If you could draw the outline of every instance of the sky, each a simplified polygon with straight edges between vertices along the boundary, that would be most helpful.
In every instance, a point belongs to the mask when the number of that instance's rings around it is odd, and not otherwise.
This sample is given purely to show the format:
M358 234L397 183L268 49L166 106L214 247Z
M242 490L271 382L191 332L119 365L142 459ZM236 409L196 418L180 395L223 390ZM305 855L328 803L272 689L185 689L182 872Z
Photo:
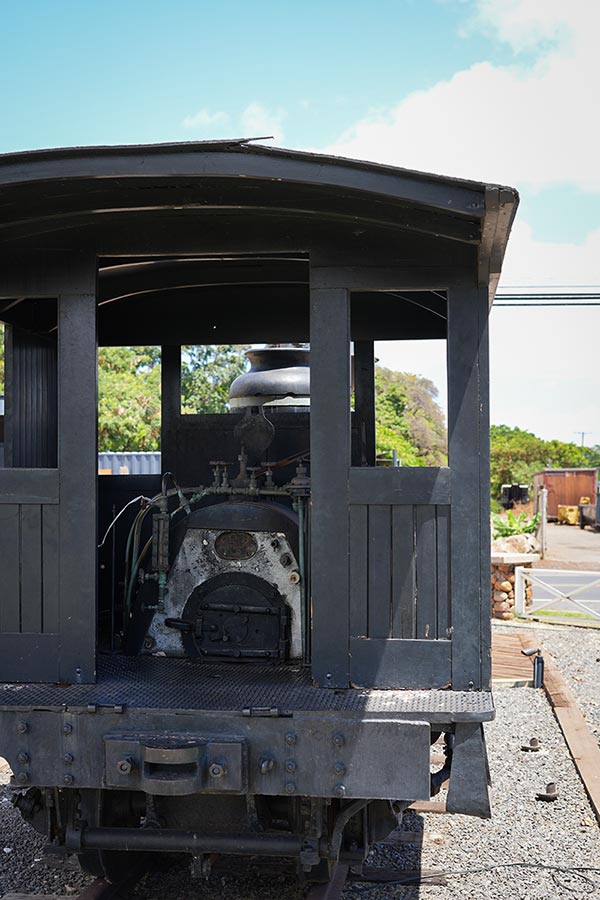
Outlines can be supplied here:
M0 32L0 152L58 146L200 140L224 137L273 135L275 145L336 154L518 187L521 205L510 241L501 282L503 286L600 286L600 119L597 113L600 80L596 42L600 27L600 0L306 0L302 2L223 0L2 0ZM491 421L526 428L545 438L575 439L584 430L586 444L600 443L599 367L597 361L600 307L585 309L495 309L491 316ZM438 347L380 347L383 364L432 377L445 400L443 354Z

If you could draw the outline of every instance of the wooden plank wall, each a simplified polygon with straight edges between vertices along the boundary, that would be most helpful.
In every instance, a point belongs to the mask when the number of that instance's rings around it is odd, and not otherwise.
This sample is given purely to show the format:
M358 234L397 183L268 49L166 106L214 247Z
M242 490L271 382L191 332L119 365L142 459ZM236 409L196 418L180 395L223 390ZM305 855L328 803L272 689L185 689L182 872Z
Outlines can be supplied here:
M0 633L23 634L58 633L58 506L39 504L4 504L0 505L0 558L2 562L2 602L0 606Z
M350 504L350 572L351 632L354 637L421 639L447 639L450 622L449 549L449 506L435 504L409 505L375 504Z

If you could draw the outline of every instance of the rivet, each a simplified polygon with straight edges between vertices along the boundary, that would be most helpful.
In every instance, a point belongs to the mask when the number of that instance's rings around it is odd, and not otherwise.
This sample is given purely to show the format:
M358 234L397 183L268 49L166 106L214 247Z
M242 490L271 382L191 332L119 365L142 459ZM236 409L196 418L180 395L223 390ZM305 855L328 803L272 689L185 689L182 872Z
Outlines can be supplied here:
M63 783L68 786L72 785L74 782L74 776L70 774L65 774L63 778Z
M346 774L346 767L343 762L339 761L334 764L334 773L339 776L342 776Z
M297 770L298 767L296 761L293 759L288 759L285 763L285 771L290 774L294 774Z
M17 725L17 732L21 734L25 734L29 730L29 726L27 722L19 722Z
M30 757L28 753L24 751L20 751L17 755L17 761L22 764L26 764L30 761Z
M296 788L296 784L292 781L288 781L285 785L284 789L287 794L291 794L295 792Z
M66 753L63 757L63 763L66 765L70 765L72 764L74 760L74 756L70 753Z
M335 747L340 748L344 746L345 740L344 736L340 733L335 733L332 737L332 742Z
M17 775L17 781L22 784L26 783L29 781L29 777L28 773L24 772L19 772Z
M292 745L296 744L297 740L297 734L293 732L288 732L285 737L285 740L288 745Z
M63 723L62 730L63 734L67 735L71 734L73 730L73 726L69 723L65 723L64 725Z
M336 797L344 797L346 793L346 789L345 785L341 784L338 784L334 786L333 792Z

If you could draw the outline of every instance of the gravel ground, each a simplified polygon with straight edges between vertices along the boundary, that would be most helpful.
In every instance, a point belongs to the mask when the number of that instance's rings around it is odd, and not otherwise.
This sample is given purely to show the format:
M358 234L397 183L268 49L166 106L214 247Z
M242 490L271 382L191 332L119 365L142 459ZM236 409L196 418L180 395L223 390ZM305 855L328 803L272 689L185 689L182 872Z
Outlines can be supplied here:
M545 650L550 652L573 692L590 728L600 742L600 629L575 627L556 626L545 628L538 627L534 633L539 634Z
M372 866L457 870L514 862L543 863L558 866L600 866L600 832L544 692L526 688L503 688L496 691L497 720L485 727L492 775L494 808L492 820L482 821L470 817L406 814L402 830L423 833L419 844L378 844L368 860ZM600 873L588 873L593 885L578 877L526 867L450 876L447 886L406 887L353 884L344 891L346 900L395 898L445 900L484 898L493 900L537 900L543 898L581 898L600 895ZM292 879L273 871L269 876L259 876L255 869L237 864L236 874L213 875L208 882L192 882L184 864L147 876L134 893L136 900L206 900L217 897L228 900L300 900ZM17 890L55 894L74 894L86 882L75 870L48 869L37 862L44 840L28 829L10 804L7 788L0 788L0 893ZM592 723L600 727L599 633L577 628L544 629L544 644L563 659L563 672L572 667L571 683ZM558 783L559 799L551 804L534 799L550 780ZM543 745L540 753L524 753L519 748L535 735Z
M374 865L462 870L503 863L529 862L563 866L600 866L600 832L557 724L543 692L529 688L502 688L495 691L497 719L485 727L493 784L493 818L486 821L461 816L407 815L403 824L406 830L424 829L423 847L389 847L378 845L371 859ZM489 900L534 900L538 898L581 898L589 896L592 886L578 878L560 875L560 885L546 870L525 868L500 869L490 872L449 877L447 886L377 888L366 893L360 884L345 891L347 900L363 897L375 900L392 897L455 900L466 898L485 898ZM534 795L553 780L559 788L559 799L551 803L537 801ZM539 753L524 753L519 748L535 735L543 746ZM600 872L588 874L595 886L594 896L600 897Z

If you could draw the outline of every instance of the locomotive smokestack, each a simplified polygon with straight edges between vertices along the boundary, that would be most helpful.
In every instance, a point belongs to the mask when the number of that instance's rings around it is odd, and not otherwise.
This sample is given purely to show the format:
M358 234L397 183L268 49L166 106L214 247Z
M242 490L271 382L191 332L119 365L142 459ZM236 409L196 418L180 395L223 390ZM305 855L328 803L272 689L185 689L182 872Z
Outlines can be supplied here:
M238 377L231 385L229 397L231 411L252 407L262 406L274 411L280 410L289 411L301 410L307 411L310 404L310 384L309 351L308 345L291 345L270 345L261 349L251 349L245 353L251 364L250 371Z

